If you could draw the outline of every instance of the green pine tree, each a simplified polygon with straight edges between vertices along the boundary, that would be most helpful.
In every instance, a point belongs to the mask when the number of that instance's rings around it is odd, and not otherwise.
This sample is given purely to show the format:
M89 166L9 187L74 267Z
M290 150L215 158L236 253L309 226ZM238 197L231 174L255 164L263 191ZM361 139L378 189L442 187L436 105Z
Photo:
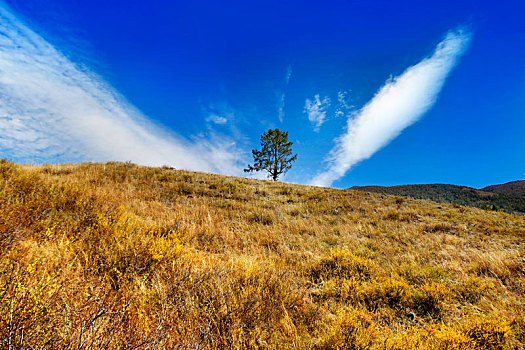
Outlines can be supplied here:
M292 147L293 142L288 141L288 132L282 132L278 128L274 129L270 129L261 136L261 150L252 149L252 153L254 160L254 164L243 170L246 172L260 171L264 170L268 172L268 177L275 181L277 181L280 175L285 173L292 167L292 163L297 159L297 154L292 155Z

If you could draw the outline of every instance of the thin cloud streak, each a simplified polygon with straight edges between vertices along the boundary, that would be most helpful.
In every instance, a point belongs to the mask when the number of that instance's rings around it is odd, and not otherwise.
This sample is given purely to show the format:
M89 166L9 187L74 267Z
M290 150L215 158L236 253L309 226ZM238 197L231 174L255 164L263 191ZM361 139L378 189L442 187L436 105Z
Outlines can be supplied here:
M280 94L278 104L278 117L280 122L282 123L285 115L284 110L285 105L286 93L285 91L281 91ZM292 66L288 65L286 72L285 79L285 90L289 83L292 73Z
M174 135L154 124L126 101L123 97L101 78L89 70L74 63L44 39L29 28L5 5L0 3L0 154L18 161L36 163L118 160L123 161L127 160L146 165L170 165L181 169L211 171L229 174L240 174L242 169L235 143L226 137L214 134L187 139Z
M284 91L282 94L281 92L280 98L278 102L278 117L280 122L282 123L284 120L285 112L284 114L285 101L286 97L286 93Z
M443 41L438 44L432 56L407 69L404 73L397 77L389 80L364 107L348 119L346 132L336 140L336 144L330 153L328 160L328 169L318 175L311 181L311 185L324 186L329 186L335 181L343 176L353 166L359 162L369 158L380 149L388 144L406 128L417 121L433 106L444 83L446 78L468 46L471 36L470 32L460 29L448 33Z

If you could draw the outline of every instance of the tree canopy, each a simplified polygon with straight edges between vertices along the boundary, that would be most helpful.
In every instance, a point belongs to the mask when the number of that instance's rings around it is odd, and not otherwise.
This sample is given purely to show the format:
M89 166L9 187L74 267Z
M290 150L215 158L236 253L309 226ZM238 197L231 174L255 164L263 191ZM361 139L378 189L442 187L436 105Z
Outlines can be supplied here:
M280 175L284 174L292 167L292 163L297 159L297 154L293 155L292 148L293 142L288 141L288 132L284 132L277 129L270 129L261 135L261 150L253 149L252 153L254 160L254 165L248 165L248 168L244 169L245 172L262 171L268 171L268 177L275 181L278 181Z

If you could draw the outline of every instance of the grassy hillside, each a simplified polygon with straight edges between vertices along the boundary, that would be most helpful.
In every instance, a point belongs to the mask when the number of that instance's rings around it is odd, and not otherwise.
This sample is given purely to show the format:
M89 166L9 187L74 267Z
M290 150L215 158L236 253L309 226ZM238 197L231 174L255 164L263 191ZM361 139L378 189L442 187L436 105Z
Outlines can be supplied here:
M525 213L525 196L505 194L504 192L498 193L498 190L488 191L480 190L464 186L460 186L445 184L422 184L420 185L382 186L355 186L350 189L370 192L429 200L444 203L453 203L461 205L494 210L502 210L511 213L516 212L521 213ZM505 189L501 188L502 191L512 192L507 186Z
M525 217L349 190L327 189L117 163L46 166L21 166L3 161L0 167L0 348L113 349L228 349L522 349L525 342Z

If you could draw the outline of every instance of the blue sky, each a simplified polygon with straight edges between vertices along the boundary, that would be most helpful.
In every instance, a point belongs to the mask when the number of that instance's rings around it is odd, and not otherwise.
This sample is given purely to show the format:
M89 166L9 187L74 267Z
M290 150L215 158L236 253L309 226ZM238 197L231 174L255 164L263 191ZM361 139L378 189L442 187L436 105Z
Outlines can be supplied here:
M525 23L522 19L525 8L521 1L323 1L115 1L28 0L0 3L0 156L28 163L118 160L150 165L169 164L179 168L241 175L262 132L275 126L288 131L299 158L284 180L343 188L364 184L451 183L477 187L525 178Z

